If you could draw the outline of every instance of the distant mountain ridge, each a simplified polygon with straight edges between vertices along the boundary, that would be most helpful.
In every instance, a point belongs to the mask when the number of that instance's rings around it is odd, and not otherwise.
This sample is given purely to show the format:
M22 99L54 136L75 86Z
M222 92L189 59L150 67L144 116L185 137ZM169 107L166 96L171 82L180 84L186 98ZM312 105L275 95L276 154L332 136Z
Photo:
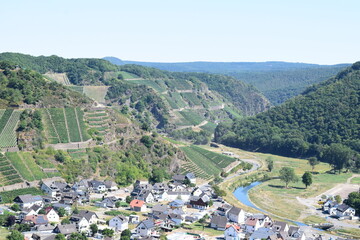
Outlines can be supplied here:
M153 62L127 61L112 57L105 57L105 59L117 65L132 64L158 68L163 70L179 72L191 72L214 73L229 75L237 79L254 86L264 94L270 101L273 105L277 105L299 94L312 84L316 84L329 78L335 75L350 64L325 65L302 63L296 63L276 61L262 62L190 62L168 63Z

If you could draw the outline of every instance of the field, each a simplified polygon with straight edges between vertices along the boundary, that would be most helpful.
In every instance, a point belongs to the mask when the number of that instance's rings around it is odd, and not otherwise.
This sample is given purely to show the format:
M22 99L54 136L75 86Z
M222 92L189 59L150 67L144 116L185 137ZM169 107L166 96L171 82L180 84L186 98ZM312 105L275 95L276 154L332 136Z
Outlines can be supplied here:
M1 111L0 128L0 148L14 147L17 146L16 126L17 126L21 112L20 110L6 109L5 111L3 110Z
M180 111L179 114L183 117L185 121L183 121L183 125L195 125L193 126L200 124L204 119L203 117L199 115L196 111L190 110L183 110L185 111Z
M105 97L107 93L109 87L107 86L84 86L83 89L83 93L90 98L93 99L99 103L105 103Z
M262 209L286 218L300 221L304 218L308 217L308 215L303 213L307 210L307 207L299 202L295 197L308 198L317 196L329 189L333 188L337 183L345 183L347 179L351 176L351 173L336 174L328 173L330 169L329 164L321 163L315 167L316 174L313 174L313 184L306 189L303 183L300 181L296 183L290 183L289 188L288 189L284 188L284 183L277 179L267 181L250 190L249 195L252 202ZM254 153L258 158L265 159L269 157L273 158L274 162L274 169L272 173L269 173L270 176L278 176L278 172L281 167L285 166L294 168L296 173L300 177L306 171L311 171L311 167L306 160L276 156L267 154Z
M166 91L166 89L158 84L158 83L154 81L156 80L132 80L127 82L130 82L128 83L136 84L145 85L152 88L156 91L160 93Z
M201 101L200 100L195 93L189 92L191 93L187 93L187 92L185 93L181 93L181 95L183 98L185 100L189 102L189 104L195 106L202 105Z
M86 132L86 126L83 120L83 113L80 109L76 108L50 108L43 111L46 135L49 142L54 144L59 143L78 142L87 141L90 137Z
M10 185L16 183L22 182L23 181L18 174L10 162L4 155L0 154L0 186Z
M191 90L192 88L192 86L188 81L184 80L176 79L178 80L169 80L169 79L165 81L165 84L168 85L169 88L173 88L179 90Z
M8 238L5 237L11 233L9 232L11 231L7 230L8 229L4 227L0 227L0 240L4 240Z
M78 93L83 93L83 88L85 87L81 86L71 85L67 87L69 88L73 91L80 92Z
M351 178L351 183L356 184L360 184L360 177L356 177L352 179Z
M214 133L215 129L217 125L215 123L209 122L208 123L200 127L202 129L205 131L212 133Z
M90 128L95 129L98 131L98 135L104 135L108 130L109 132L109 127L108 120L109 122L109 117L108 113L104 110L100 110L102 111L90 111L86 113L85 118Z
M37 163L35 161L30 152L22 152L20 153L19 153L24 162L36 180L40 180L48 177L46 173L44 173Z
M59 83L66 85L70 85L70 82L66 74L67 73L45 73L44 75L50 79Z
M7 152L6 155L6 157L10 160L12 164L24 179L28 181L34 181L35 179L33 175L29 170L22 160L16 152Z
M220 174L223 168L227 167L230 164L235 161L235 159L216 153L212 152L196 146L192 145L193 146L183 147L181 148L185 153L188 158L202 171L195 172L195 174L199 175L199 172L201 178L207 179L212 176ZM186 170L191 170L191 164L187 163L182 167ZM207 173L205 174L202 173Z

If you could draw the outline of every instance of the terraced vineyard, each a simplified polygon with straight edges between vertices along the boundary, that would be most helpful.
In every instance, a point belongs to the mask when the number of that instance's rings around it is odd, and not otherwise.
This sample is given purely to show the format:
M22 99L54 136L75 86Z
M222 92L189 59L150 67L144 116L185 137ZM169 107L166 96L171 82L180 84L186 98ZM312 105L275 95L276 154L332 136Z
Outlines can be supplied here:
M22 159L20 157L17 152L8 152L7 151L6 156L10 161L12 164L24 179L28 181L34 181L35 179L35 178L24 163Z
M184 171L192 171L196 174L201 178L206 179L216 176L226 167L230 164L236 160L230 157L212 152L193 145L191 146L181 148L185 153L187 157L191 160L192 163L185 163L182 167Z
M109 132L109 125L108 121L110 120L107 112L103 109L98 109L100 110L95 110L89 111L86 113L85 118L90 128L96 129L98 131L98 135L103 136L101 135L105 135L108 130Z
M166 91L166 86L164 89L164 87L159 85L155 80L132 80L127 82L134 84L138 84L145 85L152 88L156 91L161 92L159 93Z
M189 92L190 93L185 92L187 93L181 93L182 98L189 102L189 104L194 106L198 106L202 105L201 101L200 100L195 93Z
M0 129L0 148L3 148L16 147L17 145L16 127L19 121L19 118L21 114L20 110L7 109L5 110L1 110Z
M174 80L167 79L165 83L171 88L179 90L191 90L192 88L192 86L188 81L180 79Z
M88 140L90 137L86 132L86 126L83 120L83 113L80 109L70 108L52 108L43 110L44 121L45 125L45 130L48 141L53 144L60 143L79 142Z
M13 184L23 182L23 181L17 172L14 168L11 163L4 155L0 153L0 186L4 186Z
M200 116L196 111L192 110L183 110L185 111L180 111L179 114L185 119L185 123L183 120L184 125L195 125L193 126L200 124L204 119L204 117Z

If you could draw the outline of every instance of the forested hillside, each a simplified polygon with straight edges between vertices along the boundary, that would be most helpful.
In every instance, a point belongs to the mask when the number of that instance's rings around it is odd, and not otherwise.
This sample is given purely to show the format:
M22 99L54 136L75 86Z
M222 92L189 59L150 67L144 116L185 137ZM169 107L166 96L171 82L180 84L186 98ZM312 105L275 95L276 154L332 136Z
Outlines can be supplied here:
M4 61L0 61L0 108L15 107L26 105L35 105L45 107L81 106L90 105L92 101L81 94L71 91L65 87L55 82L51 82L44 79L42 75L29 69L24 70L16 67L15 65Z
M313 84L318 83L336 75L340 71L350 65L348 64L328 65L324 65L300 63L278 62L194 62L172 63L141 62L131 61L123 61L114 57L106 57L105 59L117 65L134 64L158 68L163 70L181 72L192 72L215 73L231 76L243 82L254 86L263 93L263 94L273 105L277 105L299 94Z
M347 152L348 159L344 166L359 168L360 137L360 106L359 102L360 96L360 62L357 62L347 69L341 72L336 76L318 85L308 88L302 95L288 101L282 105L273 108L266 112L258 114L257 116L233 122L233 124L229 125L222 124L216 128L215 137L216 141L229 145L250 150L268 152L281 155L306 157L311 156L316 156L325 161L330 161L330 156L336 156L335 151L342 151Z

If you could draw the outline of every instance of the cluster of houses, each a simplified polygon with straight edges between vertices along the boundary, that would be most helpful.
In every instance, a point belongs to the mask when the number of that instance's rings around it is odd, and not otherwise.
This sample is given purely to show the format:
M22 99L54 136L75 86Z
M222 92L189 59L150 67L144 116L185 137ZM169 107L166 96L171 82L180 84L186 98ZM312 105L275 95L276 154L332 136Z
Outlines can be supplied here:
M221 237L226 240L238 240L243 239L258 240L262 239L275 240L298 240L315 239L311 236L306 236L304 230L296 226L290 226L286 222L274 221L268 215L247 213L242 209L231 205L216 196L210 186L204 185L200 187L196 185L196 177L192 172L185 175L175 175L170 183L157 183L151 184L147 181L136 181L130 194L129 205L124 209L135 213L130 215L120 211L119 214L106 221L99 217L99 212L117 209L117 202L124 201L124 197L121 198L115 195L103 198L93 203L100 210L95 212L86 210L74 211L74 206L84 205L84 210L90 203L90 197L94 194L105 193L117 190L117 185L110 181L82 180L71 185L61 181L42 182L41 189L47 194L43 196L19 195L13 201L20 206L21 210L18 215L17 222L30 225L31 230L23 233L27 240L54 240L57 234L61 233L67 238L74 233L85 233L89 236L95 236L91 231L91 225L96 224L100 230L108 228L119 234L131 226L132 239L158 239L163 232L170 232L183 226L185 232L187 226L200 220L206 226L222 232ZM331 214L342 215L355 215L355 211L344 204L336 205L328 200L324 205L324 209ZM65 211L68 221L61 223L61 216ZM101 234L94 234L98 239L102 238Z
M323 212L328 214L332 217L338 218L341 219L352 219L355 217L356 211L355 209L343 203L341 204L331 199L329 199L323 204L322 208Z

